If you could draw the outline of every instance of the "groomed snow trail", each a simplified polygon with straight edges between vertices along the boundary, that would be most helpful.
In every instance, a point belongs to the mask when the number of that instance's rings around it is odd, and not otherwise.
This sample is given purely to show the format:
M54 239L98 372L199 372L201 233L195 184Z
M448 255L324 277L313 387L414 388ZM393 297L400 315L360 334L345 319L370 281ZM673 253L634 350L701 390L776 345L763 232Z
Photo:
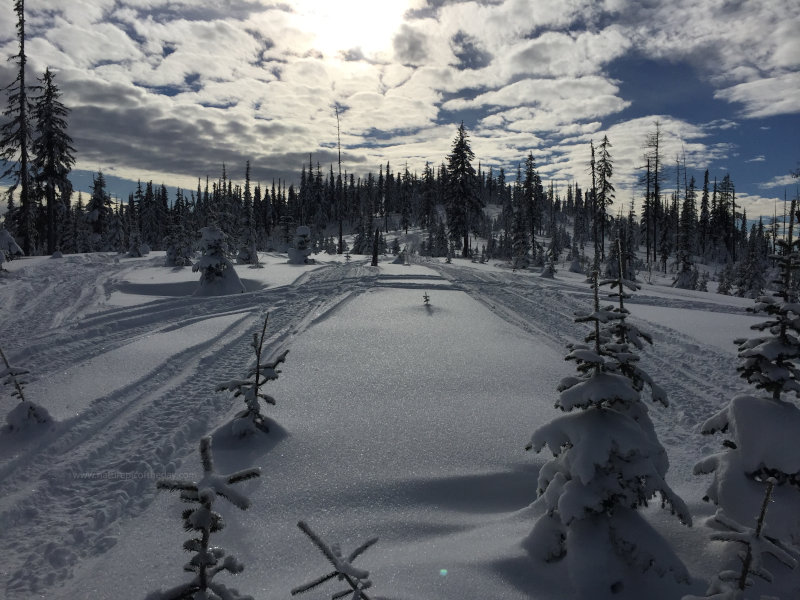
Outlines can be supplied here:
M734 395L746 389L736 371L735 347L731 338L730 352L725 352L714 346L703 343L669 327L631 317L634 322L653 335L653 344L640 353L642 366L668 393L670 407L651 406L650 415L656 426L659 437L669 452L672 466L668 478L683 482L677 486L698 489L706 484L691 474L694 461L714 450L719 441L700 434L699 429L703 422L718 410ZM509 322L542 337L565 355L567 342L582 340L588 332L586 325L574 323L575 314L591 310L592 294L588 284L579 287L572 281L540 278L536 272L485 271L468 266L430 263L430 266ZM644 290L633 293L628 305L649 304L660 306L687 307L702 311L737 313L735 308L717 304L654 297ZM692 505L697 498L684 498ZM601 296L601 304L611 304ZM555 400L557 393L555 389L551 391Z
M374 281L358 263L328 266L306 273L289 286L223 297L166 299L131 308L84 313L121 266L94 255L69 272L44 263L44 277L24 278L18 273L12 282L13 304L19 318L5 320L0 336L13 364L25 364L38 381L53 377L63 368L81 369L89 360L158 333L180 335L183 329L212 327L216 334L167 358L155 368L107 394L90 401L87 408L38 438L23 444L0 437L0 542L5 550L0 570L0 597L26 598L69 577L75 564L86 557L101 554L116 543L115 530L119 520L135 516L148 506L155 495L155 478L176 472L184 457L195 450L194 444L234 403L229 394L214 392L216 384L241 374L251 360L249 341L267 310L270 314L267 348L270 354L285 346L313 320L341 303L355 290ZM37 314L55 305L62 308L54 318ZM85 372L86 378L104 378L104 373Z

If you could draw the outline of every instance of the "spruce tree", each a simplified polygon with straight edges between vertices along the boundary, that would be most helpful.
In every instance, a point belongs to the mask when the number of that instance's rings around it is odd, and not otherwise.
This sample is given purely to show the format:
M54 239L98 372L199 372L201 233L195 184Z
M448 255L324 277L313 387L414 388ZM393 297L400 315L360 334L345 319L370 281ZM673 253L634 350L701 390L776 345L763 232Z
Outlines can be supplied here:
M465 126L462 121L459 127L455 138L452 144L452 149L447 158L447 167L448 181L446 189L447 199L446 207L448 226L451 239L458 239L463 242L462 251L462 257L469 257L469 236L471 224L475 221L482 208L481 200L476 191L476 173L472 163L474 153L471 148Z
M55 83L53 74L48 68L40 79L40 94L37 98L33 110L33 117L36 123L36 134L33 140L34 168L37 183L43 190L46 200L46 227L47 253L51 254L56 250L57 236L57 192L63 197L63 191L70 186L68 176L75 161L72 139L67 133L67 119L69 112L60 100L61 93Z
M191 581L170 589L149 594L145 600L253 600L252 596L243 596L237 591L213 580L223 570L236 575L244 570L243 564L220 547L210 545L211 535L223 529L225 525L221 515L213 509L218 497L222 497L238 508L244 510L250 506L250 500L230 486L260 476L260 468L250 468L227 475L217 474L214 469L211 437L203 437L200 442L200 452L203 471L203 477L196 481L161 479L157 482L157 488L180 492L181 500L194 506L183 511L182 515L185 531L196 532L197 536L186 541L182 547L193 554L189 562L184 566L184 570L194 574Z
M759 296L751 312L766 313L767 320L751 327L762 334L751 338L737 340L740 376L762 393L737 395L720 411L702 425L704 434L727 433L723 452L704 458L695 467L695 474L713 474L713 479L707 491L707 498L719 507L727 517L738 523L746 523L757 513L764 494L764 487L770 479L774 480L773 502L770 511L772 517L763 534L772 539L786 536L797 539L800 535L796 517L798 497L800 490L800 449L794 440L800 427L800 309L798 294L794 282L800 269L800 239L795 239L796 202L792 201L789 226L786 238L777 240L779 254L772 257L778 262L779 276L774 282L776 291L770 296Z
M658 535L636 509L647 504L655 494L683 523L692 523L687 507L664 480L668 465L665 451L658 441L640 395L645 383L651 385L654 400L666 403L663 393L638 366L635 352L648 338L627 322L624 304L626 281L621 277L608 283L616 288L617 307L600 307L598 274L593 277L594 311L575 320L592 324L592 330L583 344L571 344L567 359L576 362L578 374L562 380L558 388L560 394L555 406L565 414L535 431L527 448L540 452L546 445L555 456L539 472L537 509L543 510L526 544L533 556L550 561L567 557L574 583L580 598L602 597L630 588L633 574L651 569L660 577L669 572L678 582L688 582L688 573L666 541Z
M22 248L26 255L31 255L36 243L35 212L35 201L31 169L32 127L30 120L33 109L26 80L25 25L24 0L14 0L14 10L17 16L16 26L18 42L18 52L10 58L15 64L17 73L15 78L5 89L8 99L8 105L3 114L7 121L0 127L0 160L5 163L0 180L10 178L11 182L7 194L9 206L6 224L13 234L20 238ZM19 206L14 210L12 204L13 193L19 187Z
M605 247L605 230L608 212L609 207L613 204L615 189L611 181L613 174L613 162L609 150L612 146L606 134L598 148L599 154L596 164L597 177L598 181L597 194L597 212L596 217L599 221L600 231L600 244L601 258L604 257Z
M255 355L255 362L249 369L244 379L234 379L218 386L216 391L234 391L234 397L242 397L247 407L235 416L231 428L232 435L242 438L259 431L267 433L269 429L266 417L261 414L260 402L263 401L274 406L276 402L272 396L262 392L261 388L266 382L276 380L281 371L276 367L285 361L288 350L283 351L273 361L263 361L263 348L268 320L268 314L264 320L260 335L254 332L251 344Z

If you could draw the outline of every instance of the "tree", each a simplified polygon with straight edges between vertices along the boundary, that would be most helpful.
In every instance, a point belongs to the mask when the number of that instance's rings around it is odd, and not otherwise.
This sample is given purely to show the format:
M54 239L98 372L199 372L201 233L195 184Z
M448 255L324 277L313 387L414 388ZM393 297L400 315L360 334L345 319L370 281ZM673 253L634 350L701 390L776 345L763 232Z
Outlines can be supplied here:
M659 243L658 230L659 225L661 184L664 178L663 169L662 136L659 122L655 121L655 131L647 135L645 143L645 158L647 166L646 177L646 193L642 216L647 248L646 262L651 262L650 251L652 247L652 261L656 262Z
M8 190L9 212L13 219L10 228L13 233L21 238L23 251L30 256L35 244L35 208L31 177L30 155L32 144L32 130L30 120L32 105L28 95L28 88L26 84L26 69L24 0L15 0L14 7L17 18L16 25L19 49L11 58L16 64L17 75L13 82L5 88L8 98L8 106L3 114L7 120L0 128L0 160L5 161L6 167L0 175L0 179L11 178L12 183ZM12 210L12 195L19 186L19 206L16 211Z
M276 366L285 361L288 350L282 352L272 361L262 362L263 347L268 320L268 314L264 320L260 336L254 332L251 344L255 354L255 364L248 370L244 379L234 379L218 386L216 391L233 391L235 397L241 396L245 402L246 408L234 417L231 430L233 435L240 438L253 434L258 430L267 433L269 429L266 417L260 412L260 404L262 400L268 404L275 405L276 401L273 397L260 391L262 386L268 381L276 380L280 372Z
M195 294L203 296L228 294L244 292L245 288L238 276L233 265L225 254L227 236L214 224L201 229L201 249L203 253L198 262L193 265L192 270L201 272L200 285Z
M447 170L448 180L446 190L446 208L449 232L451 239L463 239L462 256L469 257L469 239L470 227L476 216L483 208L481 200L475 189L476 172L471 162L474 158L474 154L470 146L467 132L462 121L452 145L452 150L447 159Z
M798 565L790 547L776 539L771 539L763 534L766 515L776 480L770 478L767 483L761 508L757 520L755 529L744 526L727 517L722 510L718 511L714 518L724 529L711 535L711 540L743 544L747 550L737 554L742 563L741 571L737 571L725 569L713 578L705 596L686 596L681 600L700 600L707 597L716 600L740 600L745 589L754 583L750 575L755 575L769 582L773 581L773 574L763 566L763 555L770 555L790 568L794 568Z
M181 500L196 506L183 511L184 530L196 532L198 536L184 542L183 549L195 553L183 569L196 574L191 581L168 590L150 593L145 600L252 600L252 596L243 596L236 590L214 581L214 577L223 570L235 575L243 571L244 565L234 557L226 554L223 548L209 545L211 534L222 530L225 525L221 515L213 509L218 497L223 497L241 510L246 510L250 505L249 499L230 486L260 476L260 468L250 468L227 475L217 474L214 469L211 437L207 436L200 440L200 451L204 477L196 481L161 479L157 480L157 488L180 492Z
M111 206L111 199L106 189L106 181L101 170L93 179L92 193L86 208L85 221L91 225L92 232L90 240L91 251L105 251L109 249L108 242L108 234L113 214Z
M34 166L36 181L43 190L46 198L46 222L47 254L55 252L57 239L56 232L57 201L56 192L62 197L69 184L68 176L75 161L72 139L67 133L67 119L69 112L59 99L61 94L54 80L54 75L48 68L39 80L41 93L37 99L32 112L36 123L36 135L33 141Z
M613 162L609 150L612 146L606 134L603 139L599 147L599 156L596 163L596 170L599 183L597 190L597 214L595 218L599 220L600 228L600 244L601 258L604 258L605 238L605 227L607 218L608 208L613 204L615 189L610 180L613 175Z
M558 387L560 394L555 406L566 413L535 431L527 448L540 452L546 445L555 457L540 469L536 507L544 511L535 524L527 543L529 551L539 558L550 561L567 557L570 563L569 570L580 597L592 598L622 591L635 575L651 568L661 577L670 572L677 582L688 582L688 572L664 539L658 535L636 509L655 495L684 523L692 523L688 508L663 479L668 466L665 450L658 441L641 398L644 383L650 384L655 401L666 402L661 391L636 364L638 357L634 352L647 338L627 322L623 287L630 284L621 278L608 282L617 288L618 307L600 308L597 272L593 277L594 311L575 320L594 324L584 344L571 344L567 360L575 361L579 375L563 379Z
M333 567L333 571L314 580L291 590L292 596L306 592L334 578L347 583L350 589L334 594L332 598L343 598L352 593L351 600L370 600L369 596L363 591L371 587L371 582L368 578L369 572L354 566L353 561L370 547L377 542L378 538L373 538L362 544L346 557L343 556L339 544L328 544L321 538L304 522L300 521L298 526L322 553Z
M47 410L37 404L26 399L24 393L24 387L26 383L22 378L30 372L20 367L12 366L7 359L4 353L0 348L0 358L2 362L0 366L0 379L6 385L12 388L11 397L16 397L21 401L9 413L6 418L8 430L12 432L23 431L34 425L47 425L53 420Z
M776 241L781 253L774 257L778 263L779 273L772 296L760 296L751 311L767 313L767 320L751 327L764 333L753 338L736 340L741 363L737 369L742 377L762 393L737 395L720 411L702 425L703 434L727 433L728 437L723 443L726 451L704 458L694 468L695 474L714 474L706 496L722 510L727 517L738 523L746 523L756 514L764 496L763 486L771 477L775 482L769 521L763 534L774 539L785 536L797 539L800 535L796 516L800 478L800 447L793 442L800 427L800 408L797 403L800 393L800 312L797 290L793 283L800 268L800 241L794 237L796 202L792 201L787 238Z

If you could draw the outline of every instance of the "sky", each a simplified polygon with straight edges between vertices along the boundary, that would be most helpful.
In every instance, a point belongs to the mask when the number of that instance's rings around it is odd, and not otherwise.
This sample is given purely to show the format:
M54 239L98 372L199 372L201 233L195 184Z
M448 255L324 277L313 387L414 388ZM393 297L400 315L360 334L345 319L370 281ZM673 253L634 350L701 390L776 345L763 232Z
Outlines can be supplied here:
M93 172L103 170L112 193L126 199L137 179L195 190L199 178L217 180L225 163L228 176L241 182L249 159L254 180L269 185L276 178L298 183L301 166L312 160L326 170L336 162L338 108L343 170L360 176L386 165L421 173L426 161L439 166L449 152L459 124L464 121L477 163L512 174L530 151L545 183L588 185L589 146L607 135L612 145L617 206L627 211L630 200L644 193L639 184L646 136L660 123L668 183L675 179L675 161L680 154L700 186L705 168L714 180L729 172L748 216L773 214L775 200L797 195L797 181L789 175L800 166L800 35L800 0L486 0L465 2L442 0L108 0L26 0L26 51L32 73L41 74L49 65L71 111L69 131L78 152L73 179L77 190L89 190ZM12 0L2 0L0 7L0 54L10 57L17 51ZM0 87L14 80L13 63L0 60Z

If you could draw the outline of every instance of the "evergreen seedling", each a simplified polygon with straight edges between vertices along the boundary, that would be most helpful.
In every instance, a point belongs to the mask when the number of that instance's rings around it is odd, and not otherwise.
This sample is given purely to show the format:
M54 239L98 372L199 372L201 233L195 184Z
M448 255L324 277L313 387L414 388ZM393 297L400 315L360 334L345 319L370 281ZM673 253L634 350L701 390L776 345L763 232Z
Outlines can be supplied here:
M258 430L267 433L268 429L266 417L260 413L260 400L275 406L276 402L273 397L260 391L262 385L268 381L277 379L280 371L275 367L285 361L288 350L284 351L273 360L262 364L262 357L263 347L269 315L266 315L260 334L254 332L251 344L255 354L255 363L248 371L245 379L234 379L218 386L216 391L234 391L234 397L242 396L247 407L235 416L232 426L232 433L239 437L244 437Z
M753 582L749 575L755 575L769 582L773 581L773 574L763 566L762 555L769 554L790 568L797 567L797 559L791 555L791 549L776 539L767 537L763 533L766 515L776 481L771 477L767 482L763 500L755 529L743 526L725 515L720 508L713 519L727 530L710 535L712 540L738 543L745 546L745 550L737 555L742 562L741 571L723 570L713 580L704 597L686 596L683 600L713 599L718 600L741 600L743 593Z
M52 418L44 408L26 399L24 395L24 387L27 382L22 378L30 372L26 369L11 365L0 347L0 357L4 365L0 370L0 377L4 384L12 388L11 397L18 397L20 402L8 415L6 420L10 431L16 431L24 429L28 424L44 424L52 422Z
M750 327L761 333L755 337L737 340L741 362L738 368L740 375L762 393L737 395L701 426L704 434L725 433L724 451L704 458L694 466L694 474L713 474L713 480L707 491L706 500L710 500L721 509L709 524L730 528L730 523L746 523L757 510L763 496L762 482L773 479L771 517L764 534L772 538L796 539L800 534L797 518L798 492L800 485L800 450L794 440L800 428L800 408L797 403L800 392L800 300L797 295L796 279L800 264L800 241L794 237L794 227L796 204L792 201L787 237L775 241L781 252L773 257L778 262L779 274L773 296L759 296L752 312L767 312L768 320Z
M194 506L183 511L184 528L188 531L196 532L197 536L186 541L182 547L193 554L183 570L196 574L190 582L165 591L152 593L145 600L253 600L251 596L243 596L236 590L214 581L214 577L223 570L236 575L244 570L244 565L234 557L226 554L224 549L210 545L211 534L219 531L225 527L221 515L213 510L217 497L223 497L243 511L250 506L250 500L230 486L260 476L260 468L245 469L229 475L220 475L214 471L211 437L206 436L201 439L200 448L203 476L199 481L191 481L171 479L159 479L156 488L180 492L180 499Z
M377 542L377 538L372 538L357 548L347 558L343 557L340 546L336 543L329 545L323 540L304 522L300 521L297 526L306 534L333 566L333 571L297 588L291 589L291 595L295 595L309 591L334 578L347 583L350 588L332 595L331 599L339 599L351 594L351 600L371 600L364 591L372 586L368 571L356 568L352 565L353 561L371 546Z

